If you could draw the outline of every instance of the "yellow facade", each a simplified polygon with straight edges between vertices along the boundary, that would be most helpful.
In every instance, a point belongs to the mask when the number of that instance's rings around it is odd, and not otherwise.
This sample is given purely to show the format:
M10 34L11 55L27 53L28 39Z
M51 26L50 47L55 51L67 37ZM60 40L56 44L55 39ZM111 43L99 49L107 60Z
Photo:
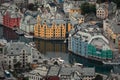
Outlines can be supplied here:
M76 9L70 9L70 14L76 13L76 12L81 14L81 10L78 8Z
M50 42L52 41L47 41L40 39L36 39L34 40L35 42L36 48L42 53L51 52L55 51L54 52L62 52L60 51L65 52L66 52L67 45L63 43L59 43L58 41ZM56 54L57 54L58 53L56 53Z
M46 23L45 21L42 25L41 22L41 20L39 16L38 15L37 22L37 23L34 28L34 35L35 37L39 37L45 39L54 39L52 40L56 39L61 40L61 39L65 39L66 37L66 33L68 29L69 32L72 28L72 24L71 26L68 22L68 26L67 28L65 24L60 24L52 23L52 25L50 25L50 26L46 24Z
M120 36L120 34L117 34L112 31L111 28L107 28L107 32L108 36L109 36L113 39L115 39L113 40L117 39L118 36Z

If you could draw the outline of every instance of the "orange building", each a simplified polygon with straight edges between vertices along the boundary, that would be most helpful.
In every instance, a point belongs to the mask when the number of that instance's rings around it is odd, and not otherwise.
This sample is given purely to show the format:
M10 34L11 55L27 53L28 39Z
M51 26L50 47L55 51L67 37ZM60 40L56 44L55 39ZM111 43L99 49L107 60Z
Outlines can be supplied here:
M69 12L70 14L77 13L81 14L81 9L79 8L73 8L72 9L71 8Z
M34 37L35 37L51 40L64 40L66 37L66 33L70 31L71 30L73 26L69 23L67 23L68 25L67 24L66 26L66 21L62 20L55 20L57 19L53 20L42 20L42 22L40 16L38 16L37 19L37 23L34 28Z

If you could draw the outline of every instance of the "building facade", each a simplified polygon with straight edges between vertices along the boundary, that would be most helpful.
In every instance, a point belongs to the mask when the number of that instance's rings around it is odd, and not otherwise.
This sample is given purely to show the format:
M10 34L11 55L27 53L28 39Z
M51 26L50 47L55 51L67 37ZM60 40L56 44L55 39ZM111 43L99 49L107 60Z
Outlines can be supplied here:
M105 21L104 19L103 25L104 33L108 39L110 39L114 44L115 42L116 47L118 47L118 41L120 34L120 30L119 32L120 27L120 23L119 22L114 20L110 20L106 19Z
M78 13L71 13L73 14L69 14L69 17L71 21L76 23L79 24L84 23L85 19L84 16Z
M78 66L71 66L73 67L68 66L64 67L65 66L53 65L49 65L49 68L45 67L47 66L42 66L40 65L39 67L29 73L29 80L39 80L37 79L42 80L91 80L95 78L95 69L93 68L82 68Z
M107 9L105 9L101 7L99 8L98 8L96 12L96 16L99 18L104 19L108 17L108 13Z
M26 15L28 16L23 16L25 17L21 18L20 23L20 29L28 33L34 33L34 27L36 23L36 22L35 18L30 15Z
M108 44L109 44L108 40L100 33L98 28L95 29L95 26L94 28L89 26L89 28L85 28L81 29L74 34L72 35L71 33L70 36L68 43L68 50L74 53L84 57L91 57L96 59L96 58L100 60L104 60L111 59L113 58L112 51L109 46Z
M114 14L116 12L117 6L115 3L112 2L108 3L110 2L106 3L96 4L96 16L101 19L105 19L106 18L112 14Z
M3 16L6 11L10 5L10 3L3 3L5 2L1 3L0 8L0 24L4 25L3 24ZM5 0L3 0L3 1L4 1Z
M43 19L43 23L41 20L39 15L37 18L37 23L34 28L34 36L37 37L45 39L56 39L61 40L66 38L66 33L70 31L71 30L73 26L70 24L68 23L66 26L66 22L63 20L55 20L51 21L53 20L45 21Z
M43 76L44 78L47 73L48 69L44 66L40 66L34 70L30 72L28 78L29 76L29 80L45 80L43 78Z
M63 9L65 13L71 13L69 14L76 12L81 13L81 10L79 6L86 1L79 1L69 0L71 1L67 0L65 1L64 1L63 5Z
M18 65L22 68L23 66L25 69L28 64L37 63L39 59L40 55L38 54L40 54L37 50L33 48L29 45L26 44L22 42L9 42L11 43L7 43L5 47L6 49L4 56L4 61L6 64L7 65L8 65L10 69L14 69L15 65L14 67L15 64L19 63L22 65Z
M1 12L0 13L0 24L3 24L3 16Z
M10 5L6 11L3 16L3 25L10 28L19 27L21 17L21 13L20 15L19 10L17 6L13 4L14 5Z
M9 12L5 12L7 13L3 16L3 25L7 27L12 28L19 27L20 20L21 18L19 14L19 16L15 16L17 15L17 13L13 14L10 14ZM13 16L12 17L12 15L13 15Z

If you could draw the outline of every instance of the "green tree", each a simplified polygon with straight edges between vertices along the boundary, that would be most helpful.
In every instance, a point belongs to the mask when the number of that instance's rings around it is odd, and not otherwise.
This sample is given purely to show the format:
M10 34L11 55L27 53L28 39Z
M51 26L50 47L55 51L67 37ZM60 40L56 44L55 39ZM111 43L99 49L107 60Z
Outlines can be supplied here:
M118 8L120 8L120 0L110 0L115 3L116 3Z
M24 77L23 80L29 80L29 78L28 77Z
M36 3L36 5L32 3L31 3L29 4L28 4L27 8L32 11L36 11L38 7Z
M99 3L103 3L108 0L97 0L97 3L101 4Z
M94 5L90 5L90 12L96 13L96 6Z
M97 3L101 4L100 3L108 2L112 2L116 3L118 8L120 8L120 0L97 0Z
M103 77L100 75L96 75L96 77L92 80L103 80Z
M84 2L86 3L83 3L80 7L82 11L83 16L84 14L93 13L91 12L95 13L96 11L96 6L93 4L89 4L88 2Z

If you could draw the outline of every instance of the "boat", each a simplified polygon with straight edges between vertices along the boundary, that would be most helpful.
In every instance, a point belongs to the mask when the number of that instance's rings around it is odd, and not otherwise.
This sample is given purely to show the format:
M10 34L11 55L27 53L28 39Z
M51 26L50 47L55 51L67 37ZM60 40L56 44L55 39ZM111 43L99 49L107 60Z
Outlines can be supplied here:
M29 44L30 46L35 47L35 43L34 42L30 42Z
M63 63L65 61L59 57L58 59L57 57L57 60Z
M24 32L21 30L19 29L15 31L17 34L22 36L23 34L24 36Z
M13 31L17 31L19 29L17 28L12 28Z
M83 67L83 64L79 63L74 63L75 66L79 66Z
M108 65L120 65L120 62L116 62L108 61L103 61L103 64Z
M24 37L29 38L33 38L33 36L28 34L25 34Z
M64 40L64 43L66 43L66 40Z

